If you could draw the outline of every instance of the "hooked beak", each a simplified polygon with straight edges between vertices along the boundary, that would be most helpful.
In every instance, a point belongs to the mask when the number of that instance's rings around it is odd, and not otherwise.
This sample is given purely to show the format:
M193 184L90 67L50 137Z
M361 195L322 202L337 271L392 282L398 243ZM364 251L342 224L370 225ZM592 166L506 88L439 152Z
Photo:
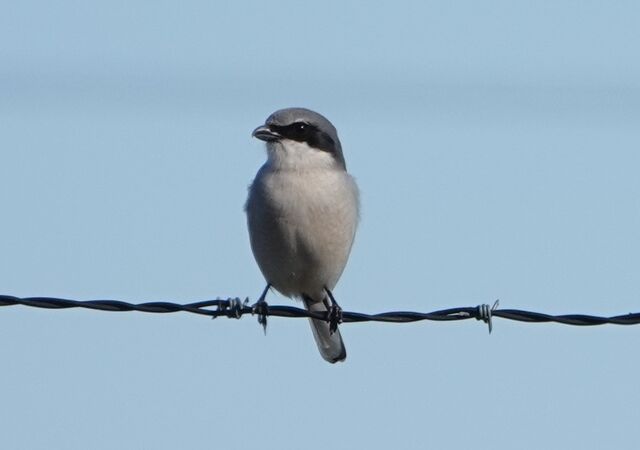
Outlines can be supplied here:
M266 125L261 125L252 132L252 136L258 139L268 142L279 140L282 136L276 132L272 130Z

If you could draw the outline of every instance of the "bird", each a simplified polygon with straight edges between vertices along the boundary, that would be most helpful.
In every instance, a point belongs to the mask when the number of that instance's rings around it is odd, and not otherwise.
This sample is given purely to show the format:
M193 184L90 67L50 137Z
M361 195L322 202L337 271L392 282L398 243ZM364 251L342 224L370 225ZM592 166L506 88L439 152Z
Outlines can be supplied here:
M271 286L284 296L300 300L308 311L325 314L330 321L310 318L311 329L321 356L330 363L346 360L346 349L337 325L341 318L341 310L332 293L344 270L353 244L359 220L359 191L355 180L347 171L341 144L336 129L330 121L322 115L310 109L295 107L277 110L268 117L264 123L253 130L252 136L266 143L267 160L260 168L250 186L245 208L251 248L256 261L267 283L258 303L263 302Z

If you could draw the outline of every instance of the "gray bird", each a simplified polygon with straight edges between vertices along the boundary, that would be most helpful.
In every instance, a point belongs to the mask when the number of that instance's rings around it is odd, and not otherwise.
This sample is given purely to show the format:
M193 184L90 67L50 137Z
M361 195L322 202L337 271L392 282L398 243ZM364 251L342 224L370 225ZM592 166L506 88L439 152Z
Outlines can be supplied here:
M355 181L347 172L340 142L335 127L322 115L304 108L287 108L275 112L267 118L266 122L253 131L252 136L266 142L267 160L259 170L251 186L245 207L252 250L267 285L259 301L263 301L271 286L284 295L301 300L307 310L328 313L336 320L330 324L324 320L310 319L311 327L319 350L323 358L332 363L346 359L346 350L336 323L340 310L333 297L332 292L345 267L353 243L359 216L359 194Z

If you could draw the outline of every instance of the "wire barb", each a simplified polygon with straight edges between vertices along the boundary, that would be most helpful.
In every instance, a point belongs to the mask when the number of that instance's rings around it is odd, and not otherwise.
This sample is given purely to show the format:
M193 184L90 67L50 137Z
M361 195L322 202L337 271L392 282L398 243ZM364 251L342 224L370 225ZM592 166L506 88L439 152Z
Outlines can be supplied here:
M229 318L233 318L240 319L245 311L246 306L249 300L248 296L244 301L237 297L235 298L229 298L225 300L218 298L214 301L218 309L211 311L212 320L220 316L224 316Z
M477 312L476 319L484 322L488 324L489 335L492 331L492 316L494 312L497 308L499 304L499 299L497 299L491 307L487 304L482 304L477 307Z

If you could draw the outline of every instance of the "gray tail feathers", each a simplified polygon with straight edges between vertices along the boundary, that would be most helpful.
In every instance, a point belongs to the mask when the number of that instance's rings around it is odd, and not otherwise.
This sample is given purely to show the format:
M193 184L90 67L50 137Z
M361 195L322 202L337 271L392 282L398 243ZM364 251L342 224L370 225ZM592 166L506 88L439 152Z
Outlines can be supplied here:
M335 363L346 359L346 351L339 329L332 334L330 332L329 323L325 321L316 319L309 319L315 340L322 357L327 361L331 363ZM304 303L307 310L317 312L326 312L327 309L323 302L316 302L306 298Z

